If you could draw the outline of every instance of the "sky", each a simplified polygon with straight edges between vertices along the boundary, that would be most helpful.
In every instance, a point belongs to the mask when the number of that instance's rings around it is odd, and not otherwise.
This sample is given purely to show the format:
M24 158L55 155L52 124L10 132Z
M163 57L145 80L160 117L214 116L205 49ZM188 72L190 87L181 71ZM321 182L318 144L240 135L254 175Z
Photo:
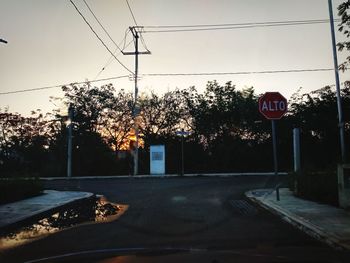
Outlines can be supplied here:
M7 40L8 44L0 43L0 92L12 91L44 87L126 75L131 74L114 60L101 73L101 70L111 58L110 54L96 37L75 9L69 0L0 0L0 38ZM142 34L151 55L139 55L139 73L182 73L227 72L333 68L333 62L329 23L321 24L193 32L147 33ZM128 0L139 26L239 23L323 19L329 19L328 0ZM194 86L200 91L204 90L208 81L216 80L221 84L231 81L239 89L253 86L258 94L270 91L278 91L288 98L302 86L302 92L306 93L335 83L333 71L319 72L210 76L171 76L157 77L143 76L139 82L140 93L153 91L160 94L177 88L182 89ZM129 26L133 26L134 22L125 0L85 0L116 43L120 42ZM60 106L49 97L63 97L60 87L43 90L23 93L0 95L0 108L9 107L10 111L28 115L31 110L40 109L46 112ZM100 27L82 0L73 1L111 51L115 51L116 47ZM122 89L133 91L135 83L127 78L110 81L95 82L96 87L111 82L117 90ZM119 53L118 58L130 70L134 71L134 56L124 56ZM339 74L341 82L350 79L349 72ZM341 63L348 54L344 52L338 53L338 59ZM332 0L336 17L336 8L342 0ZM342 40L342 34L337 32L336 37L338 41ZM134 51L132 43L125 51ZM132 40L130 33L125 43Z

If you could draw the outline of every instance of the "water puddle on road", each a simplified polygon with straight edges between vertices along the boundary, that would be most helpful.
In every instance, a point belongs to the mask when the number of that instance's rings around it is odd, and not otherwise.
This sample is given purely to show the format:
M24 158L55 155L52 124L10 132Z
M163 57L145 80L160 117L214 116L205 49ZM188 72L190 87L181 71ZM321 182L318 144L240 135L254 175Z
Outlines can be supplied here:
M77 225L86 224L108 222L114 221L124 214L128 208L128 205L111 203L103 196L99 196L98 198L63 210L55 213L48 217L41 219L33 224L22 227L6 235L0 237L0 251L6 249L24 244L47 236L51 234Z

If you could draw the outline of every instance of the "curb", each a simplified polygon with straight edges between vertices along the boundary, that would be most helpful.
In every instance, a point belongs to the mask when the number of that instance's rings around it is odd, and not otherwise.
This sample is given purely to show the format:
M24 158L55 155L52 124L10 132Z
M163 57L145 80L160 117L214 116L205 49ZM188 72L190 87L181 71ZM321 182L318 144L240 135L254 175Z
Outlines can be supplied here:
M350 251L350 245L342 244L340 239L336 236L328 232L321 229L317 226L305 220L305 219L287 211L282 209L279 207L271 205L271 206L258 199L253 193L255 191L261 191L262 189L258 190L252 190L245 193L246 198L255 204L261 207L274 215L278 216L284 221L288 223L310 236L338 250L345 250ZM265 190L269 190L269 194L273 194L275 192L270 189L263 189Z
M95 198L95 194L87 192L81 192L84 193L84 196L72 198L72 200L70 200L64 203L58 204L54 206L47 208L43 208L33 212L33 213L18 217L10 222L1 226L0 227L0 234L4 234L11 231L16 229L16 228L33 223L47 216L65 209L68 208L73 205L79 204L83 202L87 202L92 200ZM59 191L48 190L46 190L42 193L58 192Z
M127 178L132 179L132 178L137 179L160 178L174 178L197 177L230 177L253 176L272 176L276 175L272 172L267 172L265 173L206 173L200 174L202 173L194 174L185 174L182 176L178 174L155 175L138 175L134 176L130 175L125 175L103 176L91 176L69 177L41 177L38 179L47 181L54 180L74 180L97 179L123 179ZM279 171L278 176L285 176L289 174L286 172L280 172Z

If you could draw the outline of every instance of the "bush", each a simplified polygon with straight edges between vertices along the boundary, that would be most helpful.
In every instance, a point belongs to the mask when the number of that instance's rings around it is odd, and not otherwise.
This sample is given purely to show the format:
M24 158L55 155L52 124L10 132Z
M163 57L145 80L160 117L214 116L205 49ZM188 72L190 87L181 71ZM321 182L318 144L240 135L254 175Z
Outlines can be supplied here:
M295 195L309 200L332 205L338 206L338 189L337 174L334 172L321 173L309 172L303 172L302 174L298 175L294 173L290 175L289 188L294 191Z
M43 190L43 186L41 182L38 178L2 178L0 181L0 204L2 204L16 201L41 194Z

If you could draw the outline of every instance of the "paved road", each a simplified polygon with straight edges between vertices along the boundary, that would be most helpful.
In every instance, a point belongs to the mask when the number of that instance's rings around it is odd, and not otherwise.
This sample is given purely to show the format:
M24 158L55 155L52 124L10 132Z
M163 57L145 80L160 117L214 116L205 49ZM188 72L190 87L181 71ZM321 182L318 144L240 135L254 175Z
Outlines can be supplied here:
M178 248L202 248L212 250L224 249L271 254L291 259L298 258L314 259L314 262L347 262L345 261L332 261L343 255L312 239L282 221L278 218L264 211L248 205L243 200L245 191L252 189L266 187L268 177L250 177L220 178L216 177L210 178L203 177L191 178L105 179L93 180L51 181L45 183L48 189L63 190L75 190L88 191L105 195L110 201L129 205L128 211L116 221L109 223L82 225L56 233L44 239L33 242L6 252L2 255L4 262L21 262L25 260L61 254L71 252L95 249L126 248L146 247L151 248L173 247Z

